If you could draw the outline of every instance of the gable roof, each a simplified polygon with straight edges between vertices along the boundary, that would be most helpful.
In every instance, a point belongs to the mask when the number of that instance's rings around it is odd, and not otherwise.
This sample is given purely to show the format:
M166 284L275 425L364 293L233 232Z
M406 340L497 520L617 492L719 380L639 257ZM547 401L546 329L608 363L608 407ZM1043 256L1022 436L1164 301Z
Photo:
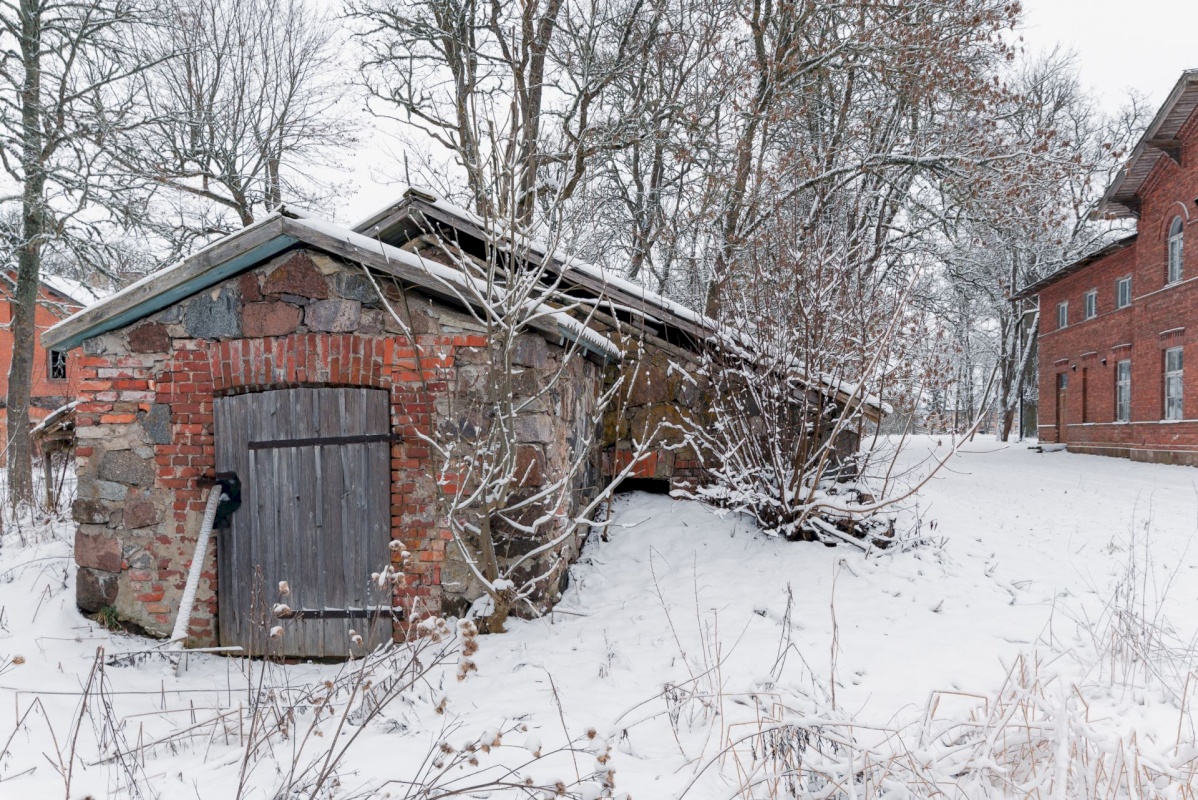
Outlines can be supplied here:
M604 310L622 316L638 329L646 328L658 338L672 344L678 342L693 348L716 337L751 360L755 346L743 333L730 330L712 318L600 267L570 256L557 253L546 255L551 249L542 243L521 240L517 246L503 231L494 232L495 224L424 189L409 188L401 200L374 212L356 224L354 230L369 237L392 243L406 242L440 229L449 231L444 237L469 251L471 244L481 254L488 246L518 250L519 256L540 263L548 257L547 270L562 278L566 288L575 287L605 300ZM846 404L863 406L869 419L876 422L892 408L873 395L860 396L862 387L824 375L813 376L800 366L791 370L795 381Z
M1098 214L1116 217L1139 216L1139 192L1159 160L1166 157L1179 161L1181 144L1176 136L1198 106L1198 69L1191 69L1184 72L1133 150L1124 168L1118 174L1104 195L1098 207Z
M548 257L547 267L553 274L562 276L567 282L595 295L613 300L621 309L635 313L641 323L647 321L675 330L697 343L706 339L719 327L716 321L681 304L616 275L603 268L557 252L547 256L551 248L540 242L523 240L517 244L503 232L487 233L495 226L471 211L449 202L426 190L408 189L401 200L371 214L354 226L354 232L395 245L438 231L451 231L456 245L484 252L487 245L504 248L538 263Z
M423 191L409 190L402 200L383 209L349 229L285 207L175 263L155 272L51 327L41 337L44 348L72 349L87 339L122 328L296 247L311 247L393 277L441 301L460 306L472 304L471 278L461 271L399 246L431 232L430 223L447 232L446 239L465 249L488 245L516 249L504 236L487 235L485 223L475 215ZM717 321L595 266L569 257L547 256L543 246L520 244L519 256L533 260L549 258L548 268L563 279L563 289L581 291L593 298L602 298L604 310L629 320L670 344L678 342L695 349L714 336L727 333ZM576 342L587 352L605 359L620 360L623 352L610 339L563 310L543 305L531 316L529 326L549 337ZM833 380L830 376L795 375L807 385L847 404L865 406L869 418L876 420L891 409L874 396L860 396L860 388Z
M110 297L79 312L50 328L41 336L44 348L71 349L85 340L128 325L251 268L283 252L304 245L358 263L412 285L444 301L460 306L468 296L461 272L314 217L294 218L284 209L219 240L187 258L143 278ZM608 358L619 358L621 351L607 339L563 312L545 307L529 325L547 335L577 341L584 349Z
M1025 287L1011 297L1010 301L1015 301L1028 298L1036 295L1045 288L1069 276L1078 272L1091 264L1108 256L1134 245L1137 238L1137 234L1131 234L1113 242L1104 247L1060 268L1041 279Z

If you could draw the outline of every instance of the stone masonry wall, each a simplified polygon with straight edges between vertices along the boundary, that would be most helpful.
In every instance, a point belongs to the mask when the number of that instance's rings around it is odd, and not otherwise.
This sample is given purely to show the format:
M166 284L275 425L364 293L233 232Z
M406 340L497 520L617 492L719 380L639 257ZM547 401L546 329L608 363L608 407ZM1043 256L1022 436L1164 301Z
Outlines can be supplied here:
M393 429L399 434L391 458L392 536L418 557L418 567L396 597L416 614L440 611L441 570L449 534L439 522L437 477L428 447L417 435L432 433L438 403L454 386L457 362L484 348L487 339L469 328L469 319L414 295L396 309L409 308L415 347L381 305L361 269L305 250L288 254L127 327L87 341L81 359L77 435L78 498L73 509L77 524L78 604L87 611L113 606L121 618L160 636L172 628L214 470L213 400L223 394L305 385L372 386L391 391ZM215 554L211 549L190 623L191 642L200 646L216 641Z
M524 478L514 497L516 502L531 497L568 471L577 457L587 461L575 474L565 494L568 503L556 526L547 526L535 539L514 530L497 530L496 544L500 562L508 564L561 533L582 505L593 497L601 481L596 448L582 452L592 437L589 427L604 376L602 367L577 355L568 359L566 349L532 333L520 335L513 349L513 392L515 401L524 406L517 419L517 470ZM486 352L477 350L458 358L456 391L440 402L438 418L462 423L475 420L487 404L486 389L489 366ZM582 537L571 537L559 548L547 552L519 566L511 579L518 585L541 577L530 602L537 612L548 610L564 590L567 566L577 557ZM442 585L447 612L462 614L484 591L456 545L451 543L443 564ZM527 522L543 513L540 507L530 507L522 522ZM532 611L527 604L513 610L518 615Z
M627 389L620 401L605 414L602 435L602 474L609 478L631 463L634 437L640 442L656 431L652 453L636 465L629 477L669 481L672 488L692 488L703 478L700 457L685 439L684 431L688 426L705 424L710 406L709 388L706 380L697 374L697 364L659 350L650 350L635 358L630 358L618 367L612 367L609 379L614 380L617 372L625 377Z
M468 424L467 408L477 408L488 367L487 340L472 317L413 293L404 298L387 286L390 303L416 337L415 346L380 302L360 267L339 262L310 250L281 256L122 329L88 340L80 361L80 404L77 410L77 601L86 612L112 606L123 620L156 635L168 635L175 618L215 470L213 403L223 395L298 386L370 386L390 391L393 431L399 435L391 451L391 532L418 561L395 597L413 615L463 611L481 592L447 529L444 503L460 476L445 473L422 436L433 436L440 426ZM530 333L519 338L514 354L516 395L521 399L536 398L520 417L518 458L529 467L521 492L532 493L564 472L593 436L588 429L605 374L601 366ZM597 448L591 450L568 491L570 502L558 526L534 541L515 533L499 541L502 558L515 559L555 534L602 482ZM566 573L582 542L575 538L525 564L517 578L545 575L534 602L547 609L560 595ZM193 646L215 644L218 595L215 546L209 552L188 633Z

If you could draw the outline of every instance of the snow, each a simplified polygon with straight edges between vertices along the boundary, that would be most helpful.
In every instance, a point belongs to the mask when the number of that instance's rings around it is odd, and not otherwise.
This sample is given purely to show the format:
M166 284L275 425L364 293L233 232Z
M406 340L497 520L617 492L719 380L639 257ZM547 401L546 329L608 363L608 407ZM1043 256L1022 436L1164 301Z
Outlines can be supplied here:
M79 281L63 276L46 273L42 273L41 278L42 282L54 290L86 307L106 299L111 293L85 284Z
M377 253L387 259L424 272L439 282L461 299L467 301L487 295L487 288L482 281L474 281L472 286L470 277L460 270L423 258L419 255L341 227L333 223L314 218L292 220L297 224L336 238L364 251ZM595 331L565 312L557 310L546 304L540 304L534 309L530 309L530 316L547 317L553 320L564 335L575 341L579 341L609 358L620 360L623 352L611 340Z
M1107 681L1100 622L1134 574L1145 616L1184 644L1198 632L1198 548L1192 547L1198 510L1198 470L1004 445L981 437L964 448L900 515L909 526L918 521L931 543L911 551L875 553L766 539L736 517L721 518L696 503L636 492L619 499L609 541L589 541L557 612L539 621L510 620L508 633L477 638L477 651L449 659L362 729L338 771L343 795L411 777L436 742L504 741L475 754L481 765L523 762L544 753L525 771L539 781L574 783L576 762L583 796L601 796L604 770L614 769L615 792L645 798L724 798L734 797L741 750L716 758L722 745L760 724L761 708L787 707L791 722L852 721L852 737L875 746L899 730L928 762L949 756L917 731L967 719L971 710L995 706L1009 672L1035 664L1059 713L1041 724L1055 752L1071 730L1113 752L1136 733L1142 763L1166 766L1194 755L1192 727L1181 710L1185 679ZM106 631L74 610L68 524L60 524L36 536L8 529L0 549L0 710L0 747L15 732L0 763L0 796L63 796L64 780L55 769L76 735L71 797L124 797L132 774L148 797L234 798L242 769L237 724L205 724L221 713L244 714L251 684L266 677L280 696L343 674L337 665L249 665L238 659L193 654L180 678L163 658L140 656L103 669L105 696L128 745L176 736L125 766L95 761L111 748L95 704L81 725L78 709L99 646L109 653L152 650L158 643ZM288 767L298 735L246 776L246 797L270 798ZM910 481L949 442L923 437L901 456ZM337 732L335 717L306 748L347 741L352 723ZM554 753L569 738L583 742L573 754Z

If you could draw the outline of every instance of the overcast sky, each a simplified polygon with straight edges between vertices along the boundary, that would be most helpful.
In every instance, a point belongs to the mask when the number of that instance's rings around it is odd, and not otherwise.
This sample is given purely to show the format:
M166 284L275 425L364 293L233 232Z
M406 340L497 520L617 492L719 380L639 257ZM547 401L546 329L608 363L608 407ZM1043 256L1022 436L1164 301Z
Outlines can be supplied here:
M1030 49L1044 50L1058 42L1076 54L1083 82L1100 98L1107 109L1117 108L1130 88L1143 93L1154 107L1162 103L1183 70L1198 66L1198 3L1188 0L1023 0L1025 15L1024 37Z
M1198 67L1198 2L1191 0L1022 0L1025 11L1024 42L1030 52L1046 51L1058 44L1075 53L1083 83L1100 99L1105 109L1118 109L1130 89L1144 94L1155 111L1184 69ZM336 217L343 222L351 222L398 197L404 187L389 181L385 173L396 174L398 169L379 169L380 165L393 163L394 143L389 146L378 140L364 143L357 157L349 163L358 190L343 200Z

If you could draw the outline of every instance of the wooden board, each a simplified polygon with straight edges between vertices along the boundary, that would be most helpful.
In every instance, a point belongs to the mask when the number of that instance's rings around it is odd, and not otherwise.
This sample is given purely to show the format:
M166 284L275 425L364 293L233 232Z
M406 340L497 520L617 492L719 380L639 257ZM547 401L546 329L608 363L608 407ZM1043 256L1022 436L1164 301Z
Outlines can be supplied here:
M390 616L339 617L344 612L390 605L390 592L370 579L389 562L390 517L389 397L384 390L349 388L295 388L217 398L215 406L217 472L237 472L242 484L242 504L218 539L218 597L220 644L242 646L247 653L319 658L344 657L350 654L349 630L362 634L367 648L391 638ZM318 613L277 620L270 611L280 601L299 614L304 608ZM281 639L269 640L268 631L277 624L286 631ZM285 579L291 595L280 596L278 586ZM328 442L349 437L358 441Z

